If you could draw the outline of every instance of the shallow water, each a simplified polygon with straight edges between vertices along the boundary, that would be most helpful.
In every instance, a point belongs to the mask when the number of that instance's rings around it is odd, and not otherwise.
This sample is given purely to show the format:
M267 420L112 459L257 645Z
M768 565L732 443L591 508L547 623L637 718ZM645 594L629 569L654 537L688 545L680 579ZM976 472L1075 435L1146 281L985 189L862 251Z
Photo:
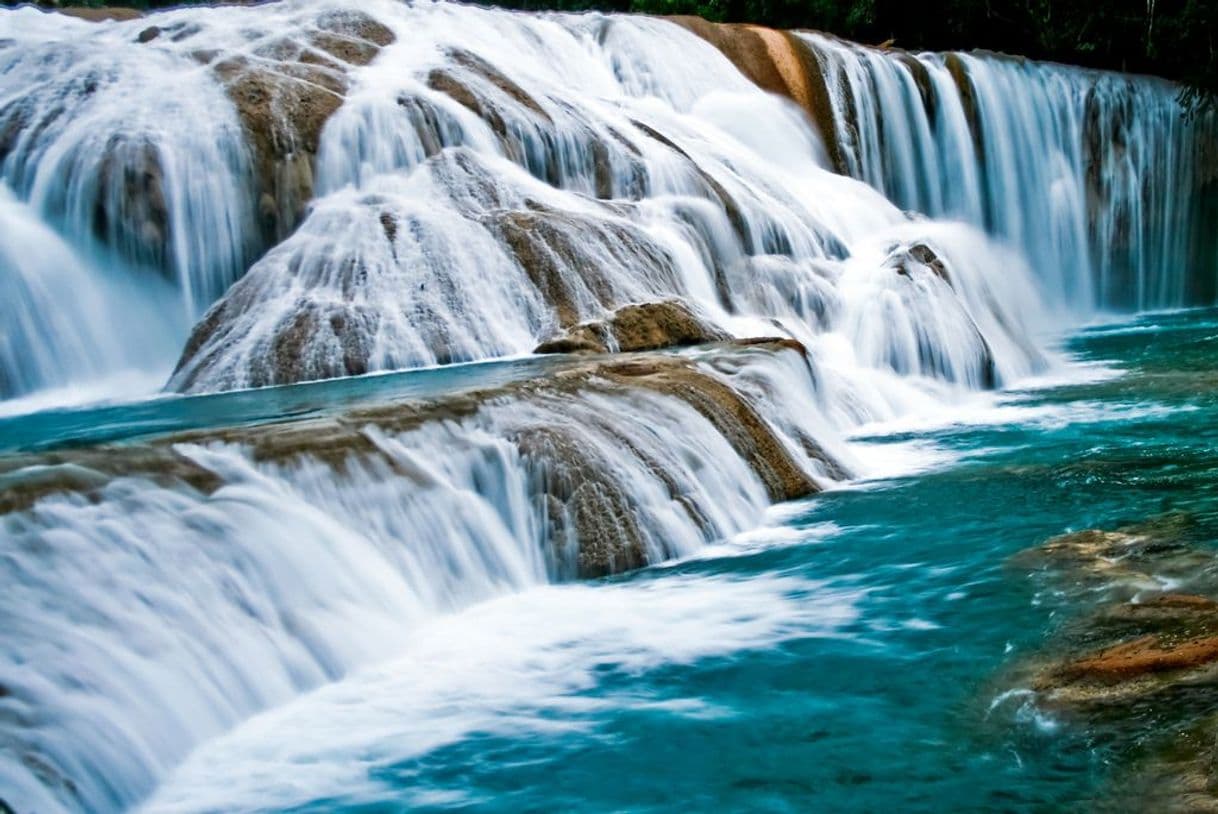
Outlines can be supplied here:
M1083 605L1046 589L1036 575L1007 563L1009 556L1066 530L1116 526L1170 511L1190 513L1202 545L1218 539L1218 399L1213 363L1218 345L1218 310L1149 314L1133 321L1095 325L1067 341L1075 381L1005 394L992 409L933 428L881 428L863 440L878 454L918 451L931 468L914 475L863 484L775 510L772 525L687 559L606 581L534 588L422 624L401 656L264 714L198 749L146 804L149 811L483 811L716 809L774 811L835 810L1033 810L1094 804L1122 766L1121 752L1081 724L1030 715L1009 672Z

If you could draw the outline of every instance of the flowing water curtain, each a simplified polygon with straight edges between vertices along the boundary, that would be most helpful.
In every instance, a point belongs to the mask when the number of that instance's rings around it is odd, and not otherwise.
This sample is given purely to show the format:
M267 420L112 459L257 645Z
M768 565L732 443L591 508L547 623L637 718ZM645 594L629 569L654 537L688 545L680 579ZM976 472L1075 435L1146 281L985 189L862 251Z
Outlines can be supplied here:
M324 325L329 348L300 347L298 367L315 376L525 352L547 336L630 301L676 295L695 302L710 319L738 329L774 319L808 343L832 324L835 281L855 244L903 221L896 207L823 171L833 166L866 181L903 209L966 220L1023 249L1049 303L1067 307L1176 305L1214 288L1190 269L1203 235L1194 213L1194 125L1180 120L1172 89L1158 83L978 55L914 55L865 49L812 35L799 35L817 70L799 82L825 85L824 142L792 106L761 92L712 46L662 20L600 17L533 17L454 7L370 6L372 16L324 3L263 10L179 10L157 22L102 26L51 19L28 8L4 17L15 45L4 50L6 83L46 75L38 93L8 92L0 109L7 126L3 170L10 187L66 239L95 276L166 280L180 292L179 322L210 304L246 267L259 246L290 235L315 189L317 217L334 235L331 245L288 243L301 264L339 268L351 279L423 275L366 306L327 270L321 289L291 288L305 309L262 321L259 353L292 346L303 326ZM37 375L7 373L25 389L79 379L79 370L143 364L134 342L102 364L63 358L89 334L79 332ZM406 197L396 212L384 212L386 245L343 258L340 235L363 229L376 202L342 192L349 186ZM509 291L483 295L458 269L518 267ZM418 174L430 176L437 216L409 214L424 187ZM601 250L565 238L595 225L607 236ZM281 255L254 268L256 278L281 277ZM422 318L449 327L412 337L410 327ZM460 248L442 235L484 234ZM205 322L182 362L211 334ZM135 295L126 312L151 309ZM648 269L643 279L616 269ZM624 239L626 255L608 251Z
M994 55L886 53L813 34L800 34L816 55L831 103L830 128L839 145L842 169L884 191L897 205L936 216L965 218L1023 249L1052 298L1083 311L1095 306L1141 309L1185 305L1213 290L1214 267L1196 262L1209 239L1199 233L1202 178L1198 151L1212 136L1212 115L1191 121L1183 115L1174 86L1156 79L1121 76Z
M771 501L818 488L797 464L807 458L797 442L759 417L754 401L731 393L734 377L808 374L789 349L778 352L745 350L734 371L720 374L667 360L652 378L643 370L588 379L580 394L552 384L490 398L470 416L460 399L435 406L436 416L408 430L393 429L401 410L352 415L349 430L335 438L315 426L284 427L282 454L266 454L277 432L260 427L256 441L176 445L137 451L149 468L99 484L85 467L67 468L98 488L89 495L47 493L37 504L0 516L0 537L9 553L0 563L7 590L0 599L0 740L0 789L19 810L104 812L125 810L145 797L192 748L266 709L404 650L420 622L496 596L578 576L597 576L672 558L758 525ZM717 407L665 388L669 377L725 402ZM807 431L804 409L781 420L790 432ZM30 709L56 710L50 718L25 714Z
M299 231L258 264L198 326L171 386L202 391L527 352L544 340L629 303L681 296L706 317L738 334L788 332L809 343L849 322L835 293L850 253L908 220L892 204L862 185L831 173L824 143L796 107L757 88L711 45L660 20L590 16L539 18L441 5L410 11L410 26L385 16L395 37L374 62L354 72L346 103L337 109L320 136L316 189L324 193ZM974 385L996 381L992 376L965 374L933 361L904 370ZM903 357L946 360L953 351L916 348L947 336L933 331L909 339ZM975 324L998 324L970 311L948 308L965 336ZM922 294L890 300L902 312ZM958 263L949 250L939 262ZM741 124L763 119L766 129Z

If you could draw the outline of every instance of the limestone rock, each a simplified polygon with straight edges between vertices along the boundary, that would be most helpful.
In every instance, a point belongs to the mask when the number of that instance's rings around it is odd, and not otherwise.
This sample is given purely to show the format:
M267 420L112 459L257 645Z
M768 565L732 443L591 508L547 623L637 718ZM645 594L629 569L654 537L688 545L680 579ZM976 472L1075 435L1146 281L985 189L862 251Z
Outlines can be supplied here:
M564 335L545 341L536 348L537 353L569 353L588 352L595 353L643 351L703 344L727 339L729 335L702 320L685 304L675 300L627 305L617 309L609 319L580 323Z

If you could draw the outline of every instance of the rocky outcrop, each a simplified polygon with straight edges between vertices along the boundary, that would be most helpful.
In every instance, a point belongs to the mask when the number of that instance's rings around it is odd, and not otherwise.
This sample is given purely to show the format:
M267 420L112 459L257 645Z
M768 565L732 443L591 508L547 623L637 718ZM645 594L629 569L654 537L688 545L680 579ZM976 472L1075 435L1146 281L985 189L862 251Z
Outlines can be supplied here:
M620 219L598 218L538 206L527 211L491 212L482 219L499 237L545 301L553 308L560 326L573 327L588 311L613 307L621 299L620 271L626 269L649 290L658 293L679 289L680 282L670 257L638 227Z
M601 374L627 386L644 388L680 399L691 406L712 424L761 479L773 501L792 500L818 491L816 484L798 465L785 446L759 412L739 393L720 380L691 365L664 361L632 361L606 365L600 369Z
M1033 687L1044 694L1047 705L1065 707L1078 711L1093 708L1118 708L1126 704L1144 704L1159 693L1165 696L1164 703L1178 703L1181 692L1193 687L1206 696L1218 692L1212 684L1218 677L1218 602L1193 594L1156 594L1135 603L1123 603L1106 608L1091 622L1093 634L1105 639L1120 637L1114 643L1068 656L1042 670Z
M729 339L729 335L700 318L684 303L674 300L627 305L615 310L610 318L581 323L562 335L546 340L535 349L535 353L598 353L642 351L702 344Z
M715 513L662 446L637 432L636 425L676 421L681 409L707 430L684 424L688 432L713 432L751 469L770 501L791 500L819 490L779 432L729 377L693 359L655 353L623 360L568 360L504 384L416 400L385 401L315 418L181 433L146 441L0 458L0 513L19 512L54 494L77 494L96 499L116 479L130 477L210 494L226 481L184 453L184 445L237 444L258 464L291 468L305 462L323 463L338 479L355 464L373 457L399 475L426 483L427 476L387 454L377 436L400 438L428 427L445 426L504 438L516 448L531 482L533 509L550 557L561 576L597 577L632 569L674 553L658 531L662 526L639 501L641 477L652 482L668 499L708 541L723 532L709 519ZM761 340L757 342L716 345L713 358L743 368L775 354L794 352L789 341ZM837 464L826 458L826 470Z
M1084 725L1116 745L1128 759L1105 802L1121 810L1194 811L1218 810L1218 773L1214 746L1218 739L1218 603L1218 562L1211 552L1195 546L1198 527L1190 515L1175 513L1112 530L1091 529L1062 535L1015 557L1011 564L1047 579L1052 590L1084 601L1100 595L1106 601L1079 618L1064 624L1045 650L1018 667L1012 680L1033 690L1036 705L1056 716Z
M668 18L715 46L747 77L764 90L787 97L801 107L819 128L834 167L840 172L846 172L846 163L835 138L834 112L824 74L815 51L791 32L744 24L727 24L711 23L700 17L676 16Z
M313 194L316 155L323 126L343 101L349 86L349 70L366 64L395 39L391 30L363 12L352 10L322 14L303 38L281 38L260 44L249 53L222 54L201 50L195 58L208 63L235 105L253 155L258 191L258 209L264 236L269 243L282 239L298 225Z
M140 9L116 6L104 7L78 6L67 6L54 10L59 14L91 22L116 21L123 21L137 19L144 15Z

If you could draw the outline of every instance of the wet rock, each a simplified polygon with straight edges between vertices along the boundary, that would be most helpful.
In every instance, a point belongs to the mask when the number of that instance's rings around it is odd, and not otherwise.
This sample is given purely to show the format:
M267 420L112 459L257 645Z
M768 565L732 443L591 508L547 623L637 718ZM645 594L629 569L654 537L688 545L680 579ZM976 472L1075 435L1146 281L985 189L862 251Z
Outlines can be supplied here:
M98 182L101 189L111 191L109 196L99 195L93 207L93 230L108 245L120 247L130 256L148 267L168 269L169 210L164 191L164 172L158 146L137 136L131 137L116 134L109 139L98 172Z
M214 61L211 68L235 105L253 155L265 241L274 243L289 234L301 220L313 192L315 158L322 128L344 100L349 85L348 70L369 63L395 37L387 27L360 11L322 14L305 42L284 38L262 43L250 55L234 54Z
M514 433L513 439L524 456L539 474L541 491L539 498L545 508L546 535L556 551L557 559L582 578L595 578L638 568L647 563L641 530L625 489L618 481L610 464L589 456L589 450L581 435L560 428L533 426Z
M137 42L142 44L150 42L160 36L161 30L159 27L154 25L142 30L137 37Z
M1055 594L1085 602L1103 599L1103 604L1062 625L1043 653L1021 665L1012 681L1033 690L1036 705L1062 719L1087 727L1091 737L1102 739L1126 760L1103 803L1115 810L1194 811L1218 810L1218 765L1214 763L1218 723L1218 587L1214 553L1197 547L1196 524L1191 515L1175 512L1111 530L1091 529L1062 535L1011 560L1020 569L1031 568L1038 579L1048 579Z
M938 277L952 286L952 280L942 259L928 245L921 243L916 243L908 249L908 256L932 271ZM909 276L908 270L902 272Z
M488 90L494 89L540 120L552 124L551 118L539 102L513 81L479 56L463 49L450 49L447 54L454 65L465 70L463 74L447 68L434 69L428 76L428 85L433 89L447 94L488 122L498 135L505 136L507 132L507 125L492 100L488 100Z
M426 473L410 469L386 454L372 439L369 427L394 435L415 431L430 423L471 422L502 435L515 445L532 475L534 508L557 573L566 577L598 577L635 568L672 553L642 525L635 486L622 480L641 469L667 490L673 503L708 535L714 533L706 511L663 463L633 442L628 430L597 411L584 411L581 425L555 423L555 409L567 415L587 396L663 395L691 406L744 459L776 501L815 493L817 485L800 467L777 432L727 377L691 360L664 354L640 354L625 362L619 359L574 360L549 366L540 374L492 387L355 407L338 413L304 419L178 433L146 441L0 458L0 513L22 511L54 495L93 500L117 477L136 477L159 484L183 486L209 493L222 486L222 479L179 453L184 444L239 444L259 464L290 466L305 461L323 463L340 478L352 466L371 457L388 464L396 474L426 484ZM766 345L716 345L715 358L746 366ZM337 330L321 323L332 315L312 312L297 331ZM632 470L621 465L624 460L638 465ZM780 343L773 349L788 352Z
M808 358L808 349L802 342L791 337L767 337L751 337L732 339L733 344L743 347L766 346L776 349L792 350L798 353L804 358Z
M617 309L609 319L581 323L564 335L547 340L534 349L536 353L562 353L585 352L597 353L642 351L702 344L728 339L730 335L700 319L686 304L673 300L629 305Z
M1011 564L1016 567L1033 569L1090 589L1102 588L1108 597L1131 600L1139 591L1161 589L1165 579L1188 582L1204 589L1218 588L1215 575L1218 565L1213 556L1193 545L1196 523L1192 516L1181 512L1174 512L1112 530L1089 529L1057 536L1038 547L1012 557Z
M634 224L621 220L545 210L490 213L483 221L498 234L544 299L555 311L559 326L573 328L588 311L612 308L624 298L619 280L631 279L633 285L639 282L656 292L677 290L681 287L678 274L672 260L663 249Z
M829 91L818 55L805 41L791 33L753 25L711 23L699 17L675 16L668 19L707 41L722 53L747 77L764 90L787 97L800 106L820 130L834 167L839 172L846 173L845 158L836 138L836 125Z
M143 11L133 8L115 6L103 7L77 6L69 6L55 9L56 13L90 22L117 21L123 21L137 19L143 16Z
M958 53L947 53L944 58L944 63L955 83L959 92L961 101L969 126L969 130L972 135L975 150L979 160L984 161L985 151L985 144L983 139L976 91L963 58Z
M1029 682L1039 705L1056 715L1087 723L1117 743L1145 745L1153 751L1176 727L1188 727L1218 709L1218 603L1207 597L1183 594L1164 594L1111 605L1067 627L1058 646L1068 652L1041 665ZM1146 721L1154 721L1152 729L1145 728Z
M601 373L613 380L681 399L704 416L750 466L764 484L773 501L791 500L819 492L819 488L809 475L801 469L777 435L757 411L742 395L714 376L707 375L691 365L670 363L630 361L602 366Z

